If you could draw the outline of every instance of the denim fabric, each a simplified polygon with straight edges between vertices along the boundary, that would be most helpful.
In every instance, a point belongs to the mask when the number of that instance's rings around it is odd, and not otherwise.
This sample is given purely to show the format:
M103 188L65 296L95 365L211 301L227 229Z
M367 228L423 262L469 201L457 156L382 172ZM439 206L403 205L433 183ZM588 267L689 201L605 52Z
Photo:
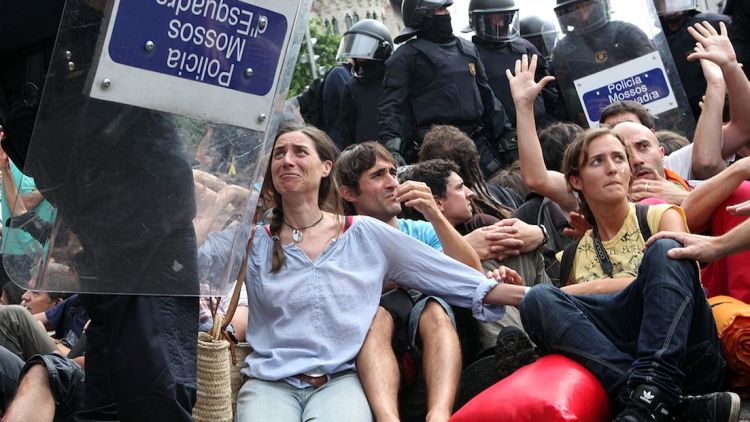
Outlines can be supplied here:
M343 422L372 422L373 418L366 398L357 374L352 371L343 371L340 376L333 375L330 381L319 388L308 387L300 389L284 381L267 381L251 378L246 381L238 393L235 422L262 421L289 422L312 421Z
M536 286L529 291L520 306L522 321L531 339L546 353L561 353L579 362L597 377L609 394L614 397L621 396L630 387L640 384L648 384L660 388L665 394L666 401L675 402L681 394L699 394L717 390L722 385L725 366L712 314L699 281L696 262L688 260L674 260L667 257L666 251L680 245L672 240L664 239L656 242L646 250L636 279L620 293L603 295L571 296L556 288L546 285Z
M24 362L15 354L3 347L0 347L0 417L3 415L10 402L15 394L18 385L18 381L21 370L23 368Z
M50 354L32 356L25 364L19 376L19 381L30 368L35 365L40 364L46 367L48 372L50 389L52 393L56 406L55 415L55 422L69 422L74 420L74 414L80 402L81 397L83 393L84 371L78 364L67 358L57 354L52 353Z
M422 360L423 354L421 347L422 342L417 338L419 331L419 321L426 305L429 300L433 300L439 304L444 310L450 319L454 327L456 326L456 321L454 313L450 305L441 298L433 296L427 296L417 302L412 309L409 318L409 324L408 328L410 343L410 349L415 358Z

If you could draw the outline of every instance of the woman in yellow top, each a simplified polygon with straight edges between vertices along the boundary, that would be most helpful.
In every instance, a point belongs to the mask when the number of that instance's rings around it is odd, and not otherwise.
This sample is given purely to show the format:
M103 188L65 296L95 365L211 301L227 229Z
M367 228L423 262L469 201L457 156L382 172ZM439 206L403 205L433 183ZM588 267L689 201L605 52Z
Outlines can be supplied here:
M680 245L669 239L657 240L643 253L644 243L628 193L632 175L628 149L620 136L609 129L591 129L579 135L566 151L563 167L565 174L546 171L546 183L562 192L571 192L577 201L580 211L592 226L577 247L571 279L586 283L571 284L561 289L548 286L536 286L527 293L520 306L522 320L526 331L542 352L563 354L579 362L595 375L609 394L619 422L692 420L736 421L739 413L739 397L733 393L711 393L722 387L725 365L713 318L698 278L696 261L668 259L666 251ZM516 63L515 76L507 71L517 111L519 151L523 160L533 128L533 100L550 79L534 82L535 56L530 62L526 56ZM654 233L660 230L686 231L684 216L678 207L651 206L647 218ZM682 394L705 394L698 396L686 396Z

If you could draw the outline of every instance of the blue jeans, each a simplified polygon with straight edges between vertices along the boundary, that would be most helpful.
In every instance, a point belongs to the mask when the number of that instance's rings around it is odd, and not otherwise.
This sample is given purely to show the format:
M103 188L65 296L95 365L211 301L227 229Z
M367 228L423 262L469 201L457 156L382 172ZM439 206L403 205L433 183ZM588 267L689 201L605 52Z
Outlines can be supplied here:
M629 389L641 383L655 386L664 391L666 402L675 402L683 394L699 394L715 391L721 387L724 377L725 365L713 317L698 278L698 269L695 261L670 259L666 254L667 250L680 246L676 241L663 239L656 242L646 250L637 277L627 288L617 294L572 296L550 285L539 285L529 291L520 306L522 322L530 337L544 353L561 353L580 363L596 376L612 398L623 398Z
M348 422L373 422L373 416L356 372L350 371L338 376L334 375L327 383L318 388L310 387L300 389L283 381L266 381L252 378L245 381L238 394L235 422L260 421L290 422L313 421Z

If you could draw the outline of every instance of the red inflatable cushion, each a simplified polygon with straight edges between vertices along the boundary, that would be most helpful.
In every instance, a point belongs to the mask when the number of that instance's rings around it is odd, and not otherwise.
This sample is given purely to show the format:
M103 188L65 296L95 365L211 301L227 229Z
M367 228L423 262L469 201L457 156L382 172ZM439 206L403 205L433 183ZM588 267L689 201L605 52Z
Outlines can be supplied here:
M492 421L515 422L565 422L570 421L605 422L611 420L609 400L605 391L596 378L582 366L576 362L562 355L552 354L541 358L536 362L518 370L476 396L453 415L449 422L475 422Z

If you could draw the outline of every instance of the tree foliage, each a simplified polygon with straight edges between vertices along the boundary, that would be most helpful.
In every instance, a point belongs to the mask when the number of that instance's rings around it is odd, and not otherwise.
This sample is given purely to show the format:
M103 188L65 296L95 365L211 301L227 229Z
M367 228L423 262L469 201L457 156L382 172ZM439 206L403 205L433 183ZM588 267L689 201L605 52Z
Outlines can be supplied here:
M316 65L319 70L326 71L337 64L335 57L338 49L341 36L334 34L332 30L324 25L319 18L313 18L309 22L311 38L315 40L313 47L314 55L317 56ZM311 66L309 60L306 40L303 40L288 94L289 98L295 97L303 91L313 80Z

